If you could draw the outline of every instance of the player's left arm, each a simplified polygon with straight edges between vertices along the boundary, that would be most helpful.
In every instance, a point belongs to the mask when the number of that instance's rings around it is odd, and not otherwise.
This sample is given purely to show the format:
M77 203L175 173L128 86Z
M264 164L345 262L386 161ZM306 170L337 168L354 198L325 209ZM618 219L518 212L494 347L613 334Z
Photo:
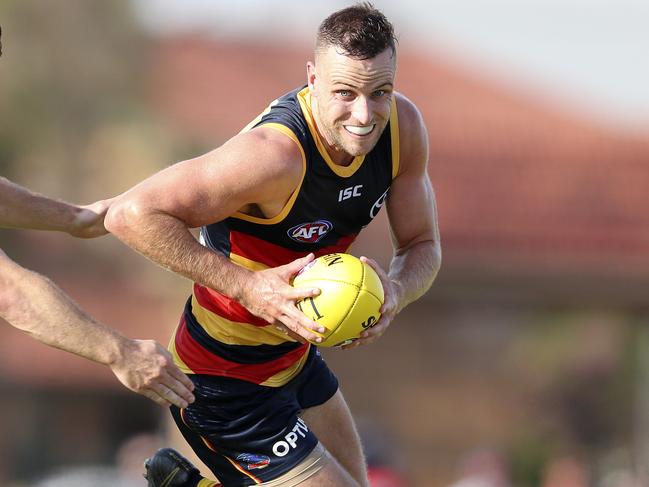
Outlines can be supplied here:
M112 200L102 200L87 206L80 206L43 196L10 181L4 177L0 177L0 227L20 228L57 231L62 231L79 238L90 238L105 235L107 231L104 226L104 218Z
M386 204L394 250L394 254L387 273L372 259L361 257L376 270L382 281L385 293L385 302L381 309L382 316L377 325L364 332L360 340L356 341L351 347L371 342L383 334L396 314L406 306L419 298L429 289L437 275L441 264L441 249L435 195L427 172L429 148L427 130L420 113L413 103L401 95L397 95L397 102L400 132L400 165L398 175L393 181Z

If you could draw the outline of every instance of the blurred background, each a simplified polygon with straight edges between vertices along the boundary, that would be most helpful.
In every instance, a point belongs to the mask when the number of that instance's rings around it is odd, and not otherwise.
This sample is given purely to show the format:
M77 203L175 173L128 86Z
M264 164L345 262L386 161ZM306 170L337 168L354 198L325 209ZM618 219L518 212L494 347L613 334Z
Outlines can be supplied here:
M400 38L397 88L419 105L430 133L430 175L437 193L444 260L437 282L422 299L405 310L379 343L350 352L326 351L365 439L375 487L636 487L649 485L649 190L649 4L643 0L427 0L375 0L396 26ZM278 96L303 83L317 25L327 14L352 2L138 0L42 2L34 0L4 0L0 3L3 55L0 59L0 174L41 193L83 204L117 194L159 169L221 145ZM170 428L165 410L123 388L107 369L42 345L4 323L0 328L0 485L13 487L138 486L142 460L159 446L171 444L188 453ZM20 264L48 275L93 315L131 337L154 338L166 345L190 289L190 283L153 265L111 237L82 242L61 234L0 230L0 246ZM352 253L371 255L387 266L391 252L384 214L367 229Z

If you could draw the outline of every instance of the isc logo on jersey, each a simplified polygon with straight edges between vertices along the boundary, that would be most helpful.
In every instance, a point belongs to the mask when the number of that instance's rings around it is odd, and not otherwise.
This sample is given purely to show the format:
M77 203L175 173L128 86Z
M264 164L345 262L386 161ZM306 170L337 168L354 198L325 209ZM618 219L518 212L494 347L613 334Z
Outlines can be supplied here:
M352 186L339 191L338 202L341 202L352 198L361 197L361 190L363 187L363 185L355 185L357 186Z
M322 239L333 228L333 224L326 220L318 220L318 221L300 224L289 229L287 233L290 238L301 243L315 243Z

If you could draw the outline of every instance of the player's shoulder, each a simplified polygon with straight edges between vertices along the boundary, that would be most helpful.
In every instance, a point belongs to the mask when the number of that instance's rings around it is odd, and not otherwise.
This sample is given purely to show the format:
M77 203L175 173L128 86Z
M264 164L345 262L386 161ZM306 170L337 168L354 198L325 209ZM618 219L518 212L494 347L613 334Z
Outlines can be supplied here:
M402 162L400 172L407 165L412 163L412 161L421 161L423 165L427 164L428 154L428 133L421 112L413 102L400 92L395 92L399 131L400 159Z
M278 130L278 126L261 125L237 136L245 140L247 156L253 163L255 172L259 174L269 182L280 186L287 185L292 191L295 185L301 179L305 163L303 152L295 138L291 136L290 132L285 130Z
M303 151L297 138L291 130L283 125L277 124L265 124L254 128L245 134L249 139L249 143L259 151L263 152L264 156L264 160L268 160L287 167L292 167L296 165L301 166L303 161Z
M410 133L421 134L421 131L425 131L425 125L420 111L416 105L408 98L400 92L395 92L396 105L399 123L402 132Z

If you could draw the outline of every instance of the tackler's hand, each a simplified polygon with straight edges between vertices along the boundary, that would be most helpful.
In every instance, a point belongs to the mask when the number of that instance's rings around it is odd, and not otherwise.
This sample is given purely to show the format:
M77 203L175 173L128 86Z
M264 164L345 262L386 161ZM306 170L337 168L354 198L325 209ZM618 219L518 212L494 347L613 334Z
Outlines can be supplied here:
M102 236L109 232L104 225L104 219L109 208L114 199L101 200L85 206L80 206L73 223L68 230L69 235L81 238L92 238Z
M174 363L170 353L154 340L134 340L126 339L120 348L120 356L109 366L121 383L131 390L144 396L163 406L175 405L180 408L185 408L196 399L192 393L194 386L192 382Z

